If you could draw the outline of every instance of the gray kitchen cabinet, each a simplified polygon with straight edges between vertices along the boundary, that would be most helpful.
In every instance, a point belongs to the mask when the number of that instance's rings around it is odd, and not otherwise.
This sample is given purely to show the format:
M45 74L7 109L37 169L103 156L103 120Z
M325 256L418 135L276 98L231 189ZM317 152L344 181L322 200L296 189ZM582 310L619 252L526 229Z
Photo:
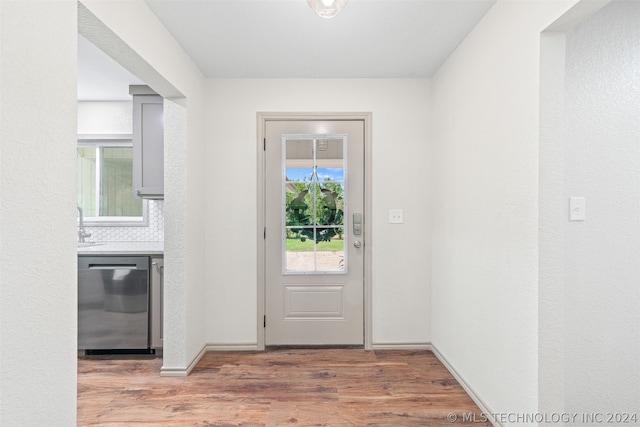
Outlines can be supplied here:
M163 300L164 282L163 284L164 269L163 258L151 258L150 286L151 288L150 300L151 308L150 329L151 333L150 340L150 347L154 349L159 349L163 348Z
M136 197L155 199L164 199L164 133L163 110L163 98L155 93L146 86L130 86L130 92L133 96L133 190Z

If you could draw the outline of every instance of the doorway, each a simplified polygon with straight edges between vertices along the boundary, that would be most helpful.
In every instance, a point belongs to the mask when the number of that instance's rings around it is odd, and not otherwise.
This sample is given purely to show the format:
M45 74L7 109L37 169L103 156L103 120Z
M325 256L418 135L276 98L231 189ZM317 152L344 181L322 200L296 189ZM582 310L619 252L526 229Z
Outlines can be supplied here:
M260 202L258 256L259 263L258 316L258 347L281 346L358 345L370 346L370 285L369 281L370 237L368 184L370 176L370 113L329 115L259 114L260 153L259 158Z

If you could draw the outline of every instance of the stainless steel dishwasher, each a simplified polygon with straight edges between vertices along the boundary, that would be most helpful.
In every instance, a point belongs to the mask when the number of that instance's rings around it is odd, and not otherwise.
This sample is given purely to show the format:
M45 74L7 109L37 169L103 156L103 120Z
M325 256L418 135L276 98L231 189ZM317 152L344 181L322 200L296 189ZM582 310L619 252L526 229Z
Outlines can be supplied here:
M79 256L78 261L78 350L143 350L149 348L149 257L127 257L109 256L91 257Z

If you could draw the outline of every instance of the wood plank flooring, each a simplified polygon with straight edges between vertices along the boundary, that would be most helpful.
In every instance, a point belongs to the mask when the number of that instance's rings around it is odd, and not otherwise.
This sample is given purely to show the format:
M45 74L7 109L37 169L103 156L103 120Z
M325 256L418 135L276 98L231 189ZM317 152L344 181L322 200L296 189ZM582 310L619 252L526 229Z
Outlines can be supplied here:
M158 358L82 357L78 359L78 426L169 426L173 427L256 426L451 426L462 424L462 414L475 412L480 420L480 410L435 356L430 351L366 351L359 349L282 349L263 352L208 352L187 378L159 377L162 361ZM446 416L454 412L459 419L451 423ZM488 426L492 424L476 422L474 426Z

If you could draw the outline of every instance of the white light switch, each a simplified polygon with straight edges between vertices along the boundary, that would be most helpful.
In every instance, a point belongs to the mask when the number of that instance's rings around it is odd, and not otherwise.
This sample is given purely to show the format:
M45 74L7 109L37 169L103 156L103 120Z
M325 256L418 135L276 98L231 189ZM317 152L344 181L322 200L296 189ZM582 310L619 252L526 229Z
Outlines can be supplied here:
M389 214L389 223L396 224L402 224L403 222L403 210L401 209L390 209Z
M586 218L586 201L584 197L570 197L569 202L569 207L570 211L569 216L570 221L584 221Z

